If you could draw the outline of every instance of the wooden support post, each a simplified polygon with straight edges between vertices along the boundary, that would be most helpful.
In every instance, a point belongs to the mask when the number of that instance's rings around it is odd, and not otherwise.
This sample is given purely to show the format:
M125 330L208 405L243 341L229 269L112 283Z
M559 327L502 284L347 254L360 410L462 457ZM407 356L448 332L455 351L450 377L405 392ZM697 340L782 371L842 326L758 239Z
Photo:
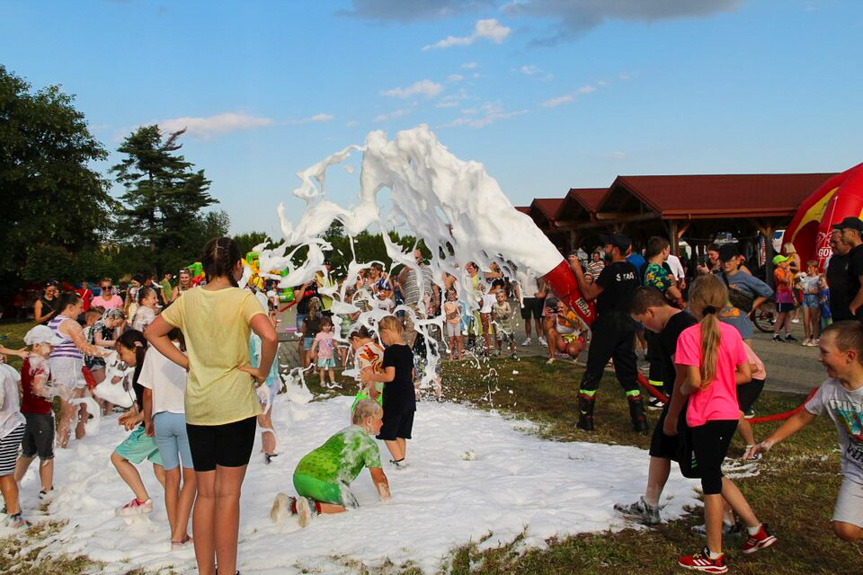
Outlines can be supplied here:
M774 268L772 260L775 255L773 248L773 237L775 230L775 225L770 222L763 224L757 220L749 218L749 220L756 228L765 239L765 254L766 258L765 265L765 277L766 283L775 289L773 278L773 272Z

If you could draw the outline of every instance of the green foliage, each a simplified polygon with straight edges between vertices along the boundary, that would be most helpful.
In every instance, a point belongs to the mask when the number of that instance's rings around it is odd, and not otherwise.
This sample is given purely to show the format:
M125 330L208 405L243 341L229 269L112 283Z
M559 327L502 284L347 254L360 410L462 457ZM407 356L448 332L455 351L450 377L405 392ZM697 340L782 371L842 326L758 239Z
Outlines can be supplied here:
M30 85L0 65L0 189L4 203L0 213L0 242L6 255L0 259L0 274L11 279L19 278L28 260L37 261L29 252L41 245L57 249L50 253L42 253L47 257L53 257L65 250L69 254L97 244L100 230L105 228L112 200L108 194L106 181L88 165L92 162L107 157L106 151L90 132L83 114L74 108L74 97L62 92L58 86L50 86L32 93Z
M167 270L177 269L198 259L203 245L210 237L227 233L229 218L225 212L203 213L203 209L218 202L207 193L210 183L202 170L194 171L191 163L178 153L182 146L178 141L185 129L164 135L156 124L139 128L126 138L118 150L127 157L110 169L118 182L127 189L121 197L123 204L115 225L115 234L120 244L137 249L139 268L159 274Z
M265 232L251 232L233 236L233 238L238 244L242 255L244 256L256 246L267 241L272 248L273 241Z

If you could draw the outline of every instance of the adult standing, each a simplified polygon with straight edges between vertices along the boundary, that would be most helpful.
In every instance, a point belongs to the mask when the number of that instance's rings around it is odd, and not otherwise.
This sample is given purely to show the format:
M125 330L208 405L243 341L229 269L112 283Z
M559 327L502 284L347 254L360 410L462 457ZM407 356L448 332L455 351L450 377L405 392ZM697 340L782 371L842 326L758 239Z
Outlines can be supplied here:
M214 575L217 559L221 573L236 573L241 488L254 443L257 416L262 412L254 386L265 381L276 354L277 340L276 332L265 311L253 293L236 286L243 272L239 246L230 237L213 238L205 245L201 260L207 280L206 286L190 290L155 319L145 334L150 343L163 355L189 371L185 400L186 423L198 489L193 518L194 544L199 572L203 575ZM262 339L261 357L257 368L251 368L248 343L251 330ZM173 327L179 327L184 335L188 357L175 347L167 335Z
M849 310L856 319L863 320L863 239L860 238L863 231L863 222L859 218L848 217L832 227L841 231L842 241L850 247L848 254L849 261L847 279L848 277L848 292L851 297L849 305Z
M109 352L104 348L87 343L83 330L77 319L82 312L82 302L77 294L72 292L64 294L60 299L58 307L59 313L48 324L60 342L54 348L49 359L50 372L54 386L58 389L61 400L60 420L57 431L57 440L60 448L66 448L70 437L72 420L78 415L78 419L75 430L76 439L83 439L88 415L85 403L77 404L71 401L83 397L86 386L82 371L84 354L100 357L106 356Z
M830 243L832 254L827 265L826 276L830 297L829 303L831 316L834 322L855 319L850 310L850 304L856 293L850 293L851 286L849 282L850 246L842 241L842 234L841 230L836 229L831 232Z
M592 258L590 262L587 267L587 271L596 279L602 271L605 266L605 262L603 260L603 254L602 250L598 249L592 253Z
M521 304L521 316L524 322L525 338L521 345L528 346L532 344L531 335L531 318L536 329L537 337L541 341L543 332L542 325L542 315L544 303L547 293L545 282L530 268L516 270L516 284L517 296Z
M670 253L667 256L666 261L676 282L678 288L681 292L686 289L686 281L685 274L686 272L679 257Z
M613 358L616 377L626 392L634 430L642 434L649 433L641 395L637 381L637 366L634 348L635 324L629 313L630 300L635 290L640 284L635 266L627 261L625 255L631 247L631 240L623 234L612 234L601 238L605 245L605 251L611 261L593 283L586 282L582 268L575 257L570 261L579 289L586 300L596 300L596 319L592 327L592 338L588 353L587 365L580 385L578 402L579 410L578 428L587 431L594 430L594 414L595 398L606 364Z
M172 298L172 287L171 280L173 279L173 275L169 272L166 272L163 276L163 278L160 284L163 296L167 302L173 301Z
M701 275L709 273L718 273L721 269L721 264L719 259L720 255L719 251L720 247L718 244L713 243L708 246L707 251L707 261L703 264L697 265L697 273Z
M92 291L89 287L88 282L82 281L79 286L74 292L81 298L83 306L83 312L87 313L86 312L90 309L94 295Z
M59 293L56 282L47 282L44 288L43 293L36 301L34 307L34 319L35 323L45 325L58 313L58 307Z
M184 268L179 271L178 278L178 285L174 287L171 293L171 302L176 301L184 293L193 287L191 271L187 268Z
M94 299L92 305L103 308L104 310L113 309L123 310L123 298L116 294L114 292L113 286L111 278L106 277L101 280L100 284L101 294Z

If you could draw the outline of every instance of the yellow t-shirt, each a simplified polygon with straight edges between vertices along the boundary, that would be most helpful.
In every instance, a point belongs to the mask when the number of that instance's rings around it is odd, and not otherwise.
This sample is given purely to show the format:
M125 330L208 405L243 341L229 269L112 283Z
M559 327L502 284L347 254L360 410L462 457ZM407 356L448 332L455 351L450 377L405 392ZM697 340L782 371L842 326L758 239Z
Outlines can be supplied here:
M243 420L262 413L250 374L238 371L238 367L250 364L248 341L250 334L249 322L256 315L266 313L252 292L238 288L229 288L212 291L197 287L186 292L161 314L166 322L181 329L184 335L190 366L185 395L186 422L195 425L220 425Z

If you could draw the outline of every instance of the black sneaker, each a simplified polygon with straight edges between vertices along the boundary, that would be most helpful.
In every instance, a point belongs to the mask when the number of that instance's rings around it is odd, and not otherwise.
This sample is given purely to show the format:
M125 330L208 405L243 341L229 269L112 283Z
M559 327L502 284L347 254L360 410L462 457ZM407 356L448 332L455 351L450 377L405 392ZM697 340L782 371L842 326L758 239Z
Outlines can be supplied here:
M647 403L647 408L650 410L661 410L664 406L664 402L658 398L654 397L650 397Z
M779 334L774 334L773 338L772 339L773 342L780 342L780 343L784 341Z
M785 339L786 342L794 342L799 341L793 335L789 333L790 334L786 334Z

